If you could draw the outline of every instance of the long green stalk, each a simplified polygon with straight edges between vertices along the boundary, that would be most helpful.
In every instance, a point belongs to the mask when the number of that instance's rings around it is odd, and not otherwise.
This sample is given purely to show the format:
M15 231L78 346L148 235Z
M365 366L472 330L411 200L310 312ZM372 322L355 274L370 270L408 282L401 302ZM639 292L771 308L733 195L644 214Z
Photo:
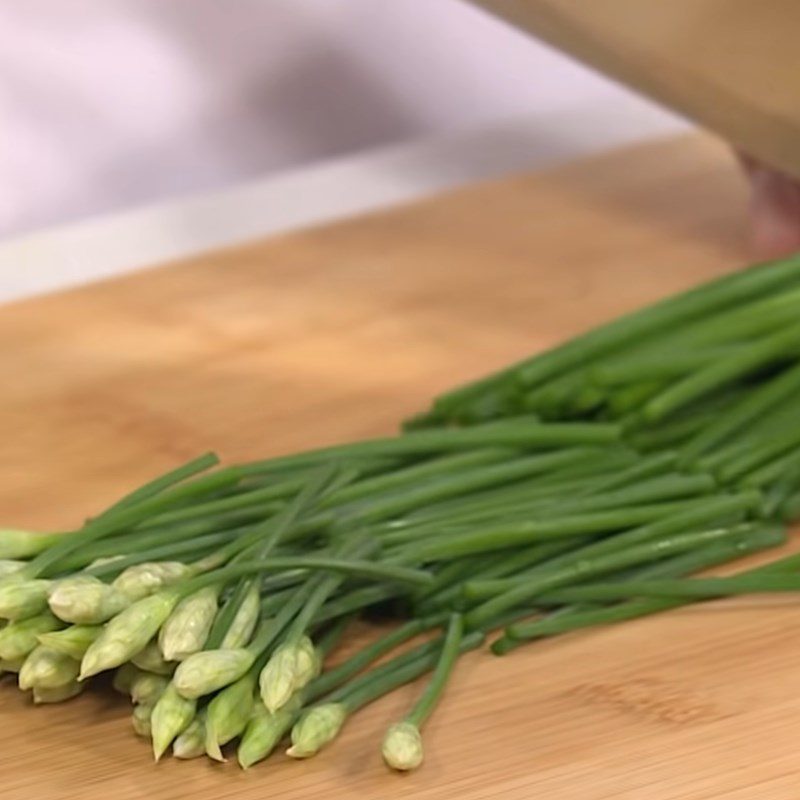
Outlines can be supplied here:
M651 564L624 571L618 580L639 579L643 580L673 578L679 578L771 548L784 544L787 538L785 531L777 525L758 526L736 526L735 535L727 539ZM484 627L487 631L502 628L516 622L540 615L540 606L562 606L547 616L545 620L550 624L563 618L568 621L577 615L603 608L603 604L588 600L585 595L579 595L584 586L559 588L538 596L535 601L535 607L523 607L505 611L488 621ZM568 598L574 590L582 599L565 605L559 597Z
M174 560L180 557L191 556L193 560L217 552L217 548L252 530L251 528L240 528L193 538L189 540L181 540L138 552L86 569L85 574L101 578L115 575L130 566L150 561Z
M733 484L749 473L800 446L800 427L792 431L785 431L781 434L772 438L768 439L758 446L754 447L747 452L721 466L718 472L720 480L725 483Z
M429 654L420 656L413 660L408 660L399 666L393 666L391 662L376 668L357 679L352 685L346 685L329 696L328 702L342 702L350 714L399 687L414 680L427 672L437 664L439 657L439 648L434 648ZM483 640L483 633L475 631L464 636L459 643L459 654L479 647Z
M587 545L574 555L567 554L562 557L562 563L576 558L591 558L619 551L635 545L687 531L699 530L713 526L731 525L741 521L749 516L753 516L760 510L763 498L760 492L747 490L738 493L707 498L687 502L680 508L676 507L673 512L659 518L613 536ZM557 565L552 563L551 568Z
M313 682L309 688L308 700L312 700L326 695L334 689L342 685L378 659L428 630L438 626L444 621L442 617L426 619L416 619L408 622L366 646L338 666L326 671Z
M323 500L320 504L322 508L337 506L403 488L416 486L420 481L424 481L440 475L453 475L469 468L495 463L517 455L513 449L478 449L478 450L432 458L427 461L398 469L346 486Z
M550 636L594 625L609 624L645 616L685 605L688 600L681 598L668 597L634 600L607 608L559 616L555 618L515 624L508 627L503 637L494 642L491 649L498 655L508 652L526 641L546 636ZM794 555L761 567L741 573L739 577L750 576L762 576L797 569L800 565L800 555Z
M774 407L800 391L800 362L777 377L745 395L729 412L722 415L713 423L700 432L683 448L682 457L687 463L691 463L720 443L738 432L752 421L762 417Z
M440 537L411 547L408 557L419 563L486 552L535 543L554 538L583 536L618 531L674 517L689 505L684 501L621 508L576 515L572 517L557 517L551 520L543 519L488 526L464 533Z
M434 409L445 414L507 379L516 377L523 384L530 386L539 384L576 366L588 363L599 356L621 348L633 342L641 342L644 338L745 301L751 301L797 281L800 274L800 256L767 263L741 272L728 275L674 297L670 297L646 308L627 314L577 337L547 352L518 363L495 374L441 396L434 404Z
M209 452L187 462L179 467L165 473L135 489L110 506L101 516L108 516L124 508L131 506L155 496L176 484L186 479L215 466L219 463L219 457L214 453Z
M511 421L475 428L416 431L400 437L375 439L328 447L313 451L270 459L265 465L274 468L292 466L305 466L330 459L345 460L355 457L378 456L419 456L439 454L489 447L506 447L519 450L532 449L547 449L556 447L609 444L619 440L620 431L617 425L600 423L559 423L519 422Z
M430 682L405 719L416 727L421 727L433 711L438 703L460 652L461 644L464 637L464 628L462 616L455 614L451 617L436 667Z
M800 345L800 324L795 324L742 351L722 359L672 385L647 403L642 410L644 417L651 422L662 419L680 408L720 387L777 361L796 351Z
M767 576L747 576L718 578L667 580L633 580L616 583L598 583L558 590L547 595L549 601L578 602L601 602L643 597L700 599L711 599L744 594L800 592L800 574L778 574Z
M716 487L716 481L708 474L680 475L676 474L657 477L615 491L593 492L576 497L575 493L555 494L547 500L527 502L521 500L497 505L493 504L468 514L451 514L448 518L448 527L442 523L398 528L382 536L383 542L388 546L429 539L439 534L456 535L471 528L476 529L482 526L496 524L497 519L504 519L506 525L521 522L526 524L532 520L545 519L552 522L565 516L573 517L613 509L623 509L677 500L684 500L711 493Z
M346 523L350 520L366 523L379 521L434 502L501 484L505 484L534 476L563 465L578 462L585 458L588 451L584 449L571 449L510 460L506 463L478 467L470 470L426 481L401 492L380 495L372 501L338 509L337 513Z
M252 574L271 571L276 572L292 569L328 570L371 580L382 580L424 586L431 582L433 578L431 574L422 570L398 565L353 559L341 559L319 556L299 556L295 557L277 557L267 560L233 564L190 579L180 585L180 594L185 595L204 587L232 579Z
M661 539L588 560L577 561L572 565L537 576L531 575L493 581L469 582L464 589L470 599L488 599L466 615L466 622L470 628L480 628L491 618L515 606L519 606L552 589L584 581L591 577L614 572L632 566L660 559L730 537L733 533L725 528Z
M250 535L250 542L237 553L231 552L230 556L235 556L241 561L257 560L264 561L297 522L327 496L344 487L353 476L352 472L333 464L319 470L304 482L296 496L275 518L266 521ZM206 645L210 648L216 648L222 642L243 602L253 586L259 579L259 574L243 575L213 623Z

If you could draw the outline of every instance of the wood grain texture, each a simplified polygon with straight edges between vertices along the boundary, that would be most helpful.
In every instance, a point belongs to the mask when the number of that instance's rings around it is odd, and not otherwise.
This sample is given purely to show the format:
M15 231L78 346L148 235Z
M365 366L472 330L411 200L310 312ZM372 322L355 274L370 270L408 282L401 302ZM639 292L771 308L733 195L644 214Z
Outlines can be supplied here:
M431 395L636 306L746 262L743 234L743 186L724 148L703 139L687 139L642 148L544 174L488 184L395 211L231 250L76 291L8 306L0 311L0 357L6 382L0 400L0 514L11 524L60 528L74 524L135 483L210 447L236 460L390 431L401 417L424 405ZM426 731L427 762L414 776L387 775L376 750L385 725L408 706L414 689L403 690L352 719L337 744L306 764L292 763L282 755L243 774L232 764L149 762L147 745L132 736L124 703L108 691L97 691L60 707L30 708L8 682L0 688L3 798L134 800L140 798L364 798L638 800L796 800L798 779L800 614L797 603L741 599L711 604L524 648L502 660L480 652L463 660L446 700Z

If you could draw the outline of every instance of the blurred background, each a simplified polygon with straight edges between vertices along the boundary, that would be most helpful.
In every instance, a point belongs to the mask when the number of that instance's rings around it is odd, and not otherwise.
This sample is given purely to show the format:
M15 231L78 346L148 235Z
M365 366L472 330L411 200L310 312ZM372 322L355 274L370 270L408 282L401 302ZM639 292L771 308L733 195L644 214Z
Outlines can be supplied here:
M210 191L389 146L440 141L499 126L507 132L520 119L526 122L513 138L514 159L499 151L508 150L508 136L493 148L494 156L473 147L462 159L495 158L481 170L473 164L448 165L456 183L460 168L466 177L545 163L639 136L680 128L680 120L462 0L149 0L28 0L0 5L0 238L120 210Z

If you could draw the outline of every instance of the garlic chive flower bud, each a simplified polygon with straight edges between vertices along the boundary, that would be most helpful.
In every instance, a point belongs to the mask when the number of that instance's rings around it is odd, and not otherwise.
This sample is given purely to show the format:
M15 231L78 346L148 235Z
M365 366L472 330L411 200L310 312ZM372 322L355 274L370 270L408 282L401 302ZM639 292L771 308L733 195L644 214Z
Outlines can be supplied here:
M220 649L235 649L244 647L249 643L259 619L260 611L260 595L258 587L254 584L245 596L230 625L220 645Z
M38 635L62 628L64 624L48 611L42 614L22 620L12 622L0 631L0 658L13 662L19 659L23 659L38 646Z
M137 601L108 622L100 635L88 648L81 664L81 679L120 665L144 648L170 614L178 600L178 595L173 592L162 592Z
M197 703L195 699L186 699L179 694L174 684L170 683L154 706L151 722L154 758L157 762L176 737L188 728L195 716Z
M95 577L88 575L77 575L56 582L49 595L48 603L52 612L64 621L77 624L92 625L106 622L130 605L130 600L122 593Z
M259 682L261 697L268 710L274 712L286 704L293 694L306 685L319 674L320 660L309 637L304 636L297 642L288 642L277 648L261 672Z
M87 684L79 682L76 680L55 688L50 689L34 686L32 691L32 695L34 704L48 704L64 702L78 695L85 689Z
M154 705L163 693L170 682L166 677L150 673L143 672L135 677L130 687L130 692L131 700L136 704Z
M49 648L72 658L80 661L91 643L99 636L103 626L72 625L62 630L41 634L38 637L39 642Z
M43 613L47 608L48 596L52 583L51 581L38 579L26 580L15 574L7 577L0 583L0 618L11 620L21 620Z
M116 691L127 696L130 696L132 686L134 682L143 672L131 662L127 662L115 670L112 682L112 688Z
M408 771L413 770L420 766L423 760L423 748L421 735L416 725L407 721L401 721L390 726L387 731L382 744L382 755L385 762L389 767L401 771Z
M16 574L25 568L27 562L10 559L0 559L0 579Z
M286 705L274 713L269 712L262 703L254 703L251 712L251 717L243 734L237 750L237 758L241 768L246 769L269 756L291 728L298 716L301 704L296 694Z
M0 675L5 672L14 673L18 674L25 660L25 657L11 660L0 658Z
M306 636L302 636L298 642L297 659L295 674L295 691L304 687L320 674L322 664L322 660L315 648L310 638Z
M324 746L336 737L345 721L347 716L346 707L341 703L327 703L312 708L303 714L292 729L291 736L292 746L286 751L288 755L294 758L306 758L314 755Z
M139 600L192 574L191 567L181 562L148 562L128 567L113 581L112 586L133 601Z
M203 651L192 655L180 663L174 674L173 679L177 691L185 698L197 698L215 691L232 683L242 677L252 666L254 658L253 654L245 648L235 650L213 650Z
M220 747L241 734L250 719L254 698L255 677L251 671L243 677L221 690L211 701L207 707L205 725L205 750L210 757L219 761L224 760Z
M160 648L156 639L153 639L140 651L131 658L131 662L136 666L143 670L161 675L171 676L174 672L178 663L165 660Z
M16 529L0 529L0 559L19 559L30 558L44 551L58 539L59 534L46 534Z
M126 557L125 553L109 556L102 556L95 559L88 564L86 568L88 570L93 568L107 565L120 560Z
M270 712L275 712L287 703L294 693L295 675L295 654L293 646L280 646L273 654L260 673L259 680L260 695L265 706Z
M79 669L79 664L76 660L43 646L39 645L28 655L20 669L18 677L19 689L26 690L34 688L53 689L73 683L77 680Z
M191 759L199 757L205 754L205 726L202 716L198 716L191 723L173 742L172 752L175 757L181 759Z
M132 723L135 733L139 736L145 738L150 738L151 734L151 720L153 709L150 705L141 704L135 706L132 713Z
M184 598L176 607L159 632L158 642L165 659L169 661L181 661L193 654L202 650L217 612L217 602L219 591L217 587L206 587Z

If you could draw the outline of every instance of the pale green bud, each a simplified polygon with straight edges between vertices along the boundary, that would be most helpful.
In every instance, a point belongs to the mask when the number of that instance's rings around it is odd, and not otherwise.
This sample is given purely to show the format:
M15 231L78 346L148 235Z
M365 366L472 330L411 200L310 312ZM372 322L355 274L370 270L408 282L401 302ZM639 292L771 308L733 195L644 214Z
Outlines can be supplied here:
M175 592L162 592L145 598L134 603L108 622L99 637L89 646L81 664L81 679L122 664L144 648L170 614L179 599Z
M205 729L204 722L201 716L197 716L191 723L174 741L172 749L173 754L176 758L183 759L191 759L199 757L205 754Z
M130 600L123 594L98 578L88 575L76 575L56 582L49 595L48 603L52 612L62 620L76 624L93 625L105 622L113 617L130 605Z
M387 731L382 744L382 755L385 762L391 768L402 771L408 771L413 770L420 766L423 760L423 747L421 735L417 726L407 721L401 721L390 726Z
M165 660L160 648L156 639L153 639L138 653L133 656L131 660L133 664L143 670L161 675L172 676L178 663Z
M109 564L126 558L126 554L118 554L111 556L104 556L96 558L87 565L86 569L89 570L96 567L105 566Z
M237 751L237 758L241 767L246 769L269 756L295 723L299 714L301 703L296 694L290 702L273 714L267 710L262 703L255 703L251 711L251 717L244 732Z
M27 566L27 562L23 561L7 559L0 559L0 579L17 574Z
M306 636L302 636L298 643L296 668L295 671L295 691L304 687L320 674L322 662L321 658L317 652L310 638Z
M175 738L188 728L195 716L197 703L195 699L186 699L179 694L174 684L170 683L162 694L154 707L151 721L154 756L157 762Z
M51 581L38 579L28 580L21 579L20 574L7 576L0 584L0 617L10 620L20 620L40 614L47 609L48 594L52 583Z
M242 677L251 668L254 658L247 649L235 650L211 650L193 654L179 664L173 678L176 688L182 696L189 698L197 698L213 692L232 683Z
M261 697L268 710L274 712L287 703L294 693L306 685L319 674L320 660L310 640L305 636L295 643L285 643L277 648L260 674L259 681Z
M32 691L33 701L36 704L42 704L59 703L70 699L78 695L86 688L87 684L79 682L76 680L55 688L49 689L34 686Z
M102 630L102 626L72 625L60 631L49 632L38 636L39 642L49 648L72 658L80 661L91 643L99 636Z
M251 671L241 678L223 689L212 699L207 708L205 727L205 750L210 757L219 761L225 761L220 748L227 743L241 734L249 720L254 702L253 693L255 685L255 677Z
M252 585L235 615L233 620L220 645L220 649L236 649L244 647L249 643L260 617L260 593L257 585Z
M338 734L347 716L347 711L344 705L340 703L326 703L312 708L303 713L292 729L291 736L292 746L286 751L289 756L295 758L306 758L314 755L325 745L334 739Z
M19 673L20 670L25 661L25 657L22 658L11 660L0 658L0 674L5 672L14 673Z
M281 647L275 651L259 675L259 687L260 695L265 706L270 712L275 712L286 704L294 693L294 679L295 655L291 647Z
M137 704L154 705L163 693L170 682L166 677L150 673L142 672L134 678L130 686L130 695L133 702Z
M36 687L46 689L53 689L64 685L73 683L77 680L79 669L79 664L76 660L43 646L39 645L27 657L20 670L18 678L19 689L26 690Z
M193 654L202 650L208 636L217 611L217 602L219 590L215 587L206 587L183 599L176 607L159 632L158 642L165 659L173 661L181 661Z
M0 658L6 660L13 661L27 657L39 644L38 635L64 627L63 623L48 611L45 613L32 617L10 623L0 631Z
M30 558L42 552L58 540L59 534L47 534L15 529L0 529L0 558L11 559Z
M123 695L129 696L133 683L143 672L131 662L127 662L115 670L112 682L112 688Z
M123 571L113 582L112 586L133 601L139 600L192 574L191 567L181 562L147 562L132 566Z
M152 730L152 720L153 706L142 704L135 706L133 710L131 719L134 730L137 735L144 738L150 738Z

